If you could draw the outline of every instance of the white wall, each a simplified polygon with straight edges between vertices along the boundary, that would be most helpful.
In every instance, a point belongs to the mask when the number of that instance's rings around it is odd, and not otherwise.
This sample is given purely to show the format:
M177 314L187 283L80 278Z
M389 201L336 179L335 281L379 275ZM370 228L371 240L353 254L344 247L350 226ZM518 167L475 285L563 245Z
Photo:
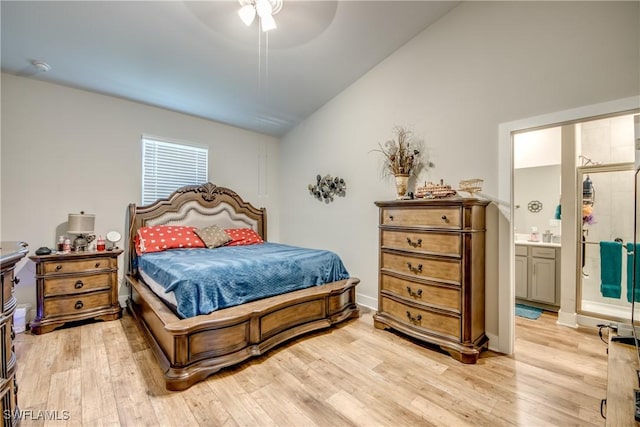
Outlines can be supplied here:
M394 124L408 124L429 145L436 168L421 179L443 179L454 186L462 179L477 177L485 179L485 194L496 196L500 185L510 189L509 177L498 173L498 124L513 120L639 94L637 3L555 2L471 2L462 4L385 60L287 135L281 145L281 191L288 196L282 200L283 242L333 249L342 256L351 274L361 278L358 293L359 302L375 307L377 296L377 212L373 201L394 198L394 183L381 180L379 174L380 157L369 151L390 137ZM498 268L510 258L498 259L497 239L509 241L509 234L497 236L498 217L490 222L487 267L487 331L491 337L498 337ZM347 195L330 204L320 204L309 195L306 187L317 173L329 173L345 178L348 185Z
M31 254L40 246L52 247L56 242L57 229L66 223L68 213L83 211L96 214L95 230L99 235L116 229L124 236L120 246L124 247L125 219L128 203L141 201L141 135L145 134L190 142L209 147L209 180L217 185L229 187L256 206L267 208L268 238L275 241L279 240L278 159L278 140L272 137L185 115L116 98L2 73L1 218L1 237L3 241L22 240L30 244ZM16 288L18 303L30 303L35 308L34 264L30 261L22 261L17 269L21 282ZM121 256L121 274L125 265ZM121 300L125 294L121 288Z
M561 164L545 166L515 169L513 181L514 205L514 231L519 234L530 235L532 227L537 227L541 237L547 229L555 235L561 235L560 221L549 221L554 220L556 209L560 202L561 186ZM528 203L535 200L542 203L542 209L536 213L528 210Z
M521 133L514 135L514 144L513 161L515 169L554 165L559 165L561 162L561 127L550 128Z

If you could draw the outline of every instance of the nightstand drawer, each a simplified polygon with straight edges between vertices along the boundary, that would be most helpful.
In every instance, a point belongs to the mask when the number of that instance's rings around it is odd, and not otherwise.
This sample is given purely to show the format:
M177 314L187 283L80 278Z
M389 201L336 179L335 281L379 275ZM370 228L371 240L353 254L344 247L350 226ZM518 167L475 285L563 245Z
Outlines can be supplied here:
M49 298L44 300L44 316L54 316L81 313L85 311L90 311L102 307L111 307L111 296L110 291L60 298Z
M108 269L116 268L117 264L117 260L113 258L102 257L102 258L76 260L69 260L54 262L56 261L48 261L44 262L44 274L57 273L73 273L97 271Z
M45 297L60 295L79 294L102 288L111 288L111 273L103 273L101 274L96 274L83 276L69 277L48 278L44 280L44 287L43 292Z
M453 310L460 313L460 289L418 283L383 274L381 277L381 290L391 292L397 295L405 298L409 298L419 303L423 303Z
M459 233L435 233L387 230L381 230L382 247L409 251L428 254L435 254L453 256L460 256L461 242L461 237Z
M421 227L451 229L461 229L461 210L458 208L438 208L422 209L400 208L383 208L381 214L381 225Z
M431 280L442 281L454 284L460 284L461 278L461 265L460 260L453 259L449 260L445 259L434 259L422 258L383 252L382 255L381 268L412 276Z
M420 309L410 305L406 305L386 297L382 297L381 307L383 312L395 318L403 323L460 339L460 318L456 316Z

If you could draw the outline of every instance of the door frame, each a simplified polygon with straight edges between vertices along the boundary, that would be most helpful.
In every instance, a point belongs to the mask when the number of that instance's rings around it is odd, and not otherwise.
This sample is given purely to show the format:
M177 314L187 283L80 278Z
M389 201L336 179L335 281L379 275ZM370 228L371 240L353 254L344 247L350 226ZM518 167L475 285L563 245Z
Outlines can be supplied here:
M499 263L498 270L498 332L497 343L493 343L491 348L506 354L513 354L515 335L515 289L514 276L515 250L513 224L514 219L513 204L513 134L527 130L563 125L596 117L636 110L640 107L640 95L626 98L542 115L499 124L498 129L498 200L509 200L509 206L500 206L498 222L498 259L508 261ZM573 276L573 291L568 296L566 291L561 297L561 306L557 323L576 328L578 320L576 309L575 276Z

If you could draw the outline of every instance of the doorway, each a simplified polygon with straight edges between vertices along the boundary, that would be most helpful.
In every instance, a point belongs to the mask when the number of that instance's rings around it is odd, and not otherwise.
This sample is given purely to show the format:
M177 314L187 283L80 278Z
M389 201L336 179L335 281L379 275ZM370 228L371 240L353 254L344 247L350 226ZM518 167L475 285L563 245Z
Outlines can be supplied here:
M498 334L492 347L501 352L509 354L513 353L514 334L515 266L514 200L513 195L513 134L558 126L562 126L562 138L575 139L575 126L566 126L599 118L609 117L639 112L640 97L635 96L629 98L562 111L501 124L499 126L499 142L498 199L511 201L507 209L500 209L501 214L498 219L498 258L509 261L498 263ZM575 206L562 213L562 254L560 279L561 285L560 308L558 314L558 324L574 327L578 325L576 265L576 258L578 253L576 220L577 216L576 200L577 162L565 173L564 169L568 166L562 161L562 206ZM562 158L577 159L574 145L562 143ZM580 315L580 323L585 324L586 317Z

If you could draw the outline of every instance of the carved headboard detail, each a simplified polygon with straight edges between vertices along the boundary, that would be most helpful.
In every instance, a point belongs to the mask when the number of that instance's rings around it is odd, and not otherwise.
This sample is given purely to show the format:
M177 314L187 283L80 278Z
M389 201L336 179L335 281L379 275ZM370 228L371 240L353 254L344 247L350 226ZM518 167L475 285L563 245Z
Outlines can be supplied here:
M128 237L129 241L127 246L129 250L127 271L131 274L136 274L136 256L134 240L138 230L142 227L149 225L176 224L198 227L216 224L223 228L236 228L245 227L254 229L263 239L267 239L266 208L257 208L245 201L234 191L208 182L201 185L192 185L181 187L165 199L161 199L148 206L137 206L133 203L129 204L128 219L129 230Z

